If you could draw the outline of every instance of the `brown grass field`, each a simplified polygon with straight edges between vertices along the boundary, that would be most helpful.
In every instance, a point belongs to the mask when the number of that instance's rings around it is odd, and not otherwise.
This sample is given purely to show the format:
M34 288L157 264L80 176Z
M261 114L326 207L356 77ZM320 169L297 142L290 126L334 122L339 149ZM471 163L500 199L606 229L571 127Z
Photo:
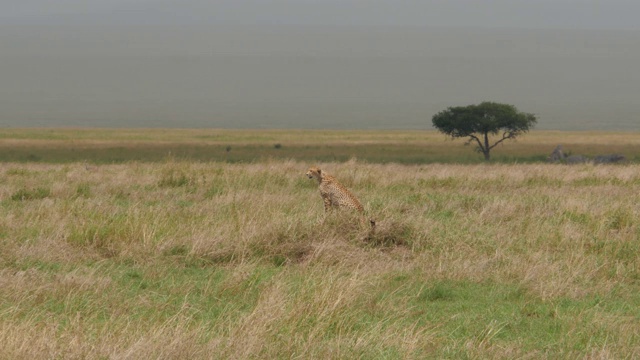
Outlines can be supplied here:
M640 357L640 165L633 161L617 165L521 163L376 163L359 159L342 162L261 156L246 162L207 161L163 155L163 160L111 163L100 161L0 161L0 357L4 359L233 359L270 358L363 359L632 359ZM283 151L291 144L335 147L360 143L436 145L482 158L471 149L432 133L417 133L221 131L222 140L205 139L216 131L7 130L0 141L1 148L51 148L121 146L131 151L146 144L228 144L232 147L280 143ZM632 159L640 144L637 134L533 133L499 150L526 157L538 152L546 155L558 142L574 152L623 153ZM325 216L315 183L303 176L309 165L317 165L336 176L358 196L378 225L375 235L359 227L357 217L341 210Z

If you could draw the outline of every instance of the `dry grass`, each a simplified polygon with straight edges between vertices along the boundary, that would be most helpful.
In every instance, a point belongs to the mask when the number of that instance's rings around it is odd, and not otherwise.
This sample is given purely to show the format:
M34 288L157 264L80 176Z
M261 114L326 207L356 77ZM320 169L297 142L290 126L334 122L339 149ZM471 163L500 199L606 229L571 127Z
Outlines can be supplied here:
M640 270L640 166L548 165L379 165L356 162L319 164L356 193L380 226L373 237L357 226L357 218L344 213L331 214L322 223L323 207L315 185L302 175L310 164L294 161L269 161L247 164L205 163L168 161L152 164L99 165L88 170L80 163L61 165L3 163L0 172L0 358L449 358L634 358L640 356L639 288Z

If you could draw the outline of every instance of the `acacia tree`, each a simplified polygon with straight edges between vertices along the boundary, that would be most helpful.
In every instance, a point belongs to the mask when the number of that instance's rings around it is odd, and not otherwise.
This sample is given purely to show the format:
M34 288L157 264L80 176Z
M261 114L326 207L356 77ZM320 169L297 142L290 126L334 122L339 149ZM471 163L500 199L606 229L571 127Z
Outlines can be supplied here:
M492 102L483 102L477 105L471 105L459 107L451 107L434 115L432 119L433 126L441 132L454 138L469 138L466 144L475 143L477 146L476 150L482 153L486 161L490 160L490 151L499 144L508 139L513 139L529 131L537 121L535 115L518 111L515 106L511 105ZM501 133L498 139L490 143L490 135L495 136Z

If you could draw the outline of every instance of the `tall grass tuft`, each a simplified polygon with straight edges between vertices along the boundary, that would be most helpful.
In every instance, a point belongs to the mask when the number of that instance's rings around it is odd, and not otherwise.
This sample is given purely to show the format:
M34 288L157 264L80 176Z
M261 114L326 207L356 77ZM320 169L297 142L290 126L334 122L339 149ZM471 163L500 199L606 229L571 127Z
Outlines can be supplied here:
M41 187L32 189L22 188L14 192L11 196L11 200L18 201L32 200L43 199L49 197L51 193L50 189Z

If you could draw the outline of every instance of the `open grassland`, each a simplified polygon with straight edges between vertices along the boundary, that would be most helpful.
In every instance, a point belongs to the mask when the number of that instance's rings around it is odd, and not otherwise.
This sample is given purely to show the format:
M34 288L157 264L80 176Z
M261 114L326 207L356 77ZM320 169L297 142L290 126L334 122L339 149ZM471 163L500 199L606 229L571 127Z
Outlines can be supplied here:
M126 163L130 161L155 162L171 159L197 161L250 162L271 159L309 161L342 162L355 157L368 163L395 163L410 164L455 163L473 164L483 162L483 157L474 151L472 146L464 146L464 140L460 139L454 141L435 131L339 131L317 130L264 130L178 129L174 130L158 129L3 129L0 133L0 162L29 162L68 163L85 161L96 164ZM558 144L562 144L566 153L592 156L616 153L624 155L631 162L640 162L640 133L534 131L515 141L508 141L492 150L492 161L503 163L528 163L544 161Z
M462 359L567 358L629 359L640 357L640 164L612 166L527 164L427 165L373 164L358 161L317 163L352 189L379 224L375 235L359 228L356 219L343 212L330 215L322 223L323 209L315 184L303 176L309 162L272 160L242 164L170 160L157 162L95 165L24 163L0 163L0 358L15 359L47 358L130 359L159 358L321 358L366 359L439 358Z

